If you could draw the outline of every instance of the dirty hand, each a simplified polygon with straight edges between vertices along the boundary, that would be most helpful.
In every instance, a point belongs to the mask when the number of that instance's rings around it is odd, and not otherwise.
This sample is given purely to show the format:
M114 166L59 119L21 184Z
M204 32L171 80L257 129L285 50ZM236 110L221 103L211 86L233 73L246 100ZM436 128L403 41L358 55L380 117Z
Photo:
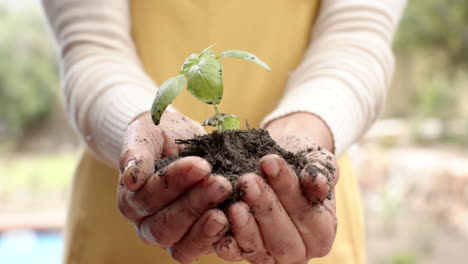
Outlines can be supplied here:
M182 158L172 163L162 172L155 172L155 159L176 155L180 152L182 146L175 144L175 139L186 139L205 133L201 125L180 114L167 112L163 116L159 127L153 124L149 113L144 114L131 123L124 135L124 144L120 162L120 177L118 191L118 207L122 215L131 221L135 226L141 240L150 244L165 248L171 253L173 258L182 263L187 263L212 251L212 244L220 239L228 228L228 221L225 215L215 208L229 196L232 190L230 183L223 176L210 176L211 168L208 162L198 157L188 157Z
M294 152L314 148L307 156L308 163L298 177L286 162L277 155L267 155L260 160L259 167L265 179L253 173L244 175L238 180L238 185L245 193L241 202L234 203L228 210L228 216L231 223L232 235L227 235L214 245L217 255L228 261L237 261L242 259L254 263L274 263L278 264L305 263L310 259L327 255L331 249L336 235L337 223L334 189L339 176L338 167L334 156L324 148L333 149L333 143L331 134L323 121L313 115L304 113L297 113L277 120L269 124L267 128L272 136L282 148ZM319 143L322 147L318 146L311 142Z

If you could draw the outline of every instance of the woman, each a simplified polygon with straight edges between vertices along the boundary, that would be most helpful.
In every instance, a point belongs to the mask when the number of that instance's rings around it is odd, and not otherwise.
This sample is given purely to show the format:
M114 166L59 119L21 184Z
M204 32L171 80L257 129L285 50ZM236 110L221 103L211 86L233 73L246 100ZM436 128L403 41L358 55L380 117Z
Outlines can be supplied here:
M164 183L163 175L153 175L153 159L176 154L179 149L173 143L174 138L188 138L203 132L198 123L211 114L211 109L196 102L183 93L175 102L173 112L165 114L159 127L152 126L147 113L159 84L176 74L186 56L217 42L214 50L238 49L250 51L266 61L272 69L272 74L237 61L225 64L225 93L221 107L224 112L233 113L249 121L251 125L265 127L280 145L293 151L316 144L339 156L363 135L380 113L391 78L394 64L390 45L404 5L404 0L363 1L315 0L234 1L204 0L197 1L117 0L42 0L45 10L60 49L67 109L70 119L88 147L76 171L67 227L65 263L171 263L175 260L186 264L198 258L200 263L219 263L244 260L253 263L306 263L310 258L324 257L308 263L362 263L364 259L364 245L360 203L356 180L346 155L339 158L340 176L337 171L314 180L301 174L299 179L289 170L287 164L277 156L265 156L259 165L268 183L251 174L242 176L247 186L244 200L231 207L229 217L213 207L225 199L227 194L209 188L215 184L229 191L233 189L221 176L204 177L210 173L210 167L202 160L190 157L172 165L168 172L169 191L161 187ZM337 193L317 206L307 206L328 192ZM323 159L329 155L316 152L312 158ZM131 224L119 215L118 209L137 229L138 237ZM226 234L228 220L232 225L232 234ZM261 204L274 204L270 211ZM121 177L117 177L119 166Z

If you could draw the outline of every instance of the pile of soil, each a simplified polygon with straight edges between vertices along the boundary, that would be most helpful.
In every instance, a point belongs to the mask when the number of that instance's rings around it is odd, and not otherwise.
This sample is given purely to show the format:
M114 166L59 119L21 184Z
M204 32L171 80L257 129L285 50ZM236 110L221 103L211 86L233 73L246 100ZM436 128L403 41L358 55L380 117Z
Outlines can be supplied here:
M251 129L247 130L230 130L222 132L214 131L213 133L186 140L177 140L176 143L185 145L184 150L177 156L155 161L155 170L163 170L171 162L181 157L192 156L197 156L206 159L212 166L212 173L226 177L231 183L234 188L234 192L228 200L219 207L222 208L240 199L240 193L235 189L237 180L241 175L252 172L261 175L258 165L259 160L264 156L270 154L276 154L284 158L297 174L306 166L307 160L304 153L293 153L285 150L278 146L266 130L260 129Z

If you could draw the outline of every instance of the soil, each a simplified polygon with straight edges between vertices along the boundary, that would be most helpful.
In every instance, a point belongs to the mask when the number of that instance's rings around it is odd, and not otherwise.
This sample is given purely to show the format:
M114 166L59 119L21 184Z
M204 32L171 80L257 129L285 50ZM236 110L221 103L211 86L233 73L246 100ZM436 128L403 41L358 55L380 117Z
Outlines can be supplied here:
M253 172L261 175L258 165L259 160L264 156L268 154L277 154L286 160L299 176L299 172L308 164L304 153L299 153L295 154L279 147L266 130L260 129L250 129L248 130L230 130L222 132L214 131L213 133L197 137L187 140L177 140L176 143L185 145L184 149L178 156L155 161L155 170L164 170L167 165L173 161L181 157L192 156L197 156L206 159L212 166L212 173L226 177L231 182L234 191L230 198L219 207L224 209L230 204L240 199L242 193L236 190L237 179L242 175L246 173Z

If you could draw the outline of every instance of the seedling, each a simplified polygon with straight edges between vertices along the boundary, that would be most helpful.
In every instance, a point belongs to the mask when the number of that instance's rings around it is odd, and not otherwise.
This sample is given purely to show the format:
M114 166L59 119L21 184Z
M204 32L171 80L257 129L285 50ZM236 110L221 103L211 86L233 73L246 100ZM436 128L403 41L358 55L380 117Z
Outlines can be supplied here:
M185 61L181 68L178 76L169 79L162 84L158 90L151 109L152 119L155 125L159 124L162 115L167 107L176 97L187 83L187 90L196 98L204 103L213 105L215 114L202 123L205 127L206 125L216 127L221 132L227 130L240 129L240 124L239 117L232 114L221 113L218 109L218 105L221 101L223 94L223 65L218 59L225 57L238 58L254 62L269 71L271 71L267 64L251 53L243 51L233 50L224 51L217 57L211 49L212 45L204 50L199 54L191 54Z

